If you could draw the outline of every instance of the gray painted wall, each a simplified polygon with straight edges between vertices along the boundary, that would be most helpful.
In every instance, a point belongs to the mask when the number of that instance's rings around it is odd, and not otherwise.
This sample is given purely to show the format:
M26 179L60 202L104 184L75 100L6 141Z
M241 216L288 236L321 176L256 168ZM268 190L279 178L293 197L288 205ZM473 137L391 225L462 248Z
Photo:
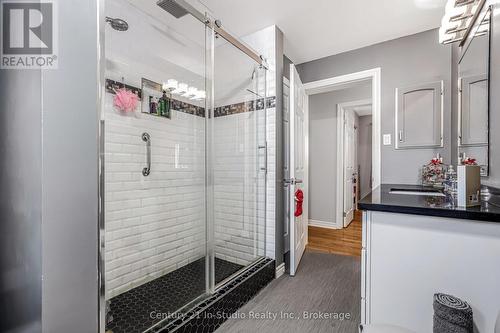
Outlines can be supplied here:
M347 102L371 98L371 84L362 84L362 86L345 89L326 93L311 95L309 99L309 193L310 197L309 204L309 219L335 224L336 208L336 191L337 183L336 179L337 147L337 104Z
M368 194L371 190L370 184L371 186L372 166L372 116L370 115L359 117L358 138L358 150L357 150L359 170L359 180L360 198L362 198Z
M41 201L42 190L41 175L42 157L41 74L40 70L0 70L0 150L1 160L0 186L2 193L0 204L1 221L0 226L0 311L1 315L0 332L40 332L41 328L42 271L41 242Z
M92 0L58 1L59 19L59 69L42 72L43 88L43 121L42 222L43 302L42 320L43 331L48 333L71 332L97 332L98 302L97 240L98 228L98 37L97 0Z
M444 46L438 43L438 30L432 30L374 45L340 54L327 57L299 65L298 69L303 82L309 82L379 67L381 68L381 135L389 133L392 135L392 146L382 146L382 183L399 183L414 184L420 182L420 168L439 152L447 163L451 163L451 137L450 133L451 103L451 46ZM445 84L444 113L444 149L425 149L395 150L394 146L395 94L395 89L413 84L433 82L443 79Z

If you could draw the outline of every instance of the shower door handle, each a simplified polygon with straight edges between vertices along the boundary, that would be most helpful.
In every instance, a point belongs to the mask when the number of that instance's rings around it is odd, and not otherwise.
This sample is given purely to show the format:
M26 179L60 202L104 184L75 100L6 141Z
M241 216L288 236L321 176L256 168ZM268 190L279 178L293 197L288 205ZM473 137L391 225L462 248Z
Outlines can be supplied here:
M261 171L265 171L267 173L268 156L267 141L263 144L265 145L259 145L258 148L260 149L264 149L264 166L261 166L260 169Z
M147 143L146 144L147 164L145 168L143 168L142 172L143 176L149 176L151 168L151 139L150 135L146 132L145 131L142 135L142 140Z

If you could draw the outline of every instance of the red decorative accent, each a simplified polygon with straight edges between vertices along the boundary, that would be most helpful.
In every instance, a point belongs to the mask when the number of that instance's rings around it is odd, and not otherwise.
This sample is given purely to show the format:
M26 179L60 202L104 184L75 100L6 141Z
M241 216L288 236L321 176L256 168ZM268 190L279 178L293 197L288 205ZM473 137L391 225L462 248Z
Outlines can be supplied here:
M461 163L464 165L477 165L476 160L477 159L472 158L468 158L466 159Z
M431 161L431 164L436 165L440 165L442 164L440 160L441 159L435 158L434 157Z
M294 212L295 217L298 217L302 215L303 211L303 203L304 195L302 190L298 189L295 193L295 203L296 201L295 214Z

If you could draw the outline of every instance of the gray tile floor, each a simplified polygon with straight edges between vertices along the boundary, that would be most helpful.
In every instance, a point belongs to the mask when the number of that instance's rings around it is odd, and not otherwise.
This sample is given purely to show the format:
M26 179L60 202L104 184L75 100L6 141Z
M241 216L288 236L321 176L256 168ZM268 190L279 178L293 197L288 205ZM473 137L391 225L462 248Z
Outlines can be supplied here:
M259 333L332 332L357 333L360 320L360 258L312 252L305 252L295 278L285 275L272 282L219 328L215 333L243 333L247 332ZM304 316L304 312L314 316L329 314L330 318L325 317L312 319L308 319ZM344 315L343 320L338 316ZM348 320L346 314L350 315Z

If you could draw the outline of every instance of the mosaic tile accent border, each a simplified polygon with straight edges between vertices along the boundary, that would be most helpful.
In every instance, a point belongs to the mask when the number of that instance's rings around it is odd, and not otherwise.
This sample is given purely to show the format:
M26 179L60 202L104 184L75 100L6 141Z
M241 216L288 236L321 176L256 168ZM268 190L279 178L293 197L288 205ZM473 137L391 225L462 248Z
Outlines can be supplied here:
M259 110L264 110L264 97L256 100L234 104L224 106L215 108L214 116L217 117L230 115ZM275 107L276 102L276 98L277 97L274 96L266 98L266 108L271 108Z
M205 117L205 108L197 106L184 102L174 99L170 99L170 106L172 110L176 110L177 111L186 113L197 116L204 117Z
M261 262L244 273L219 290L213 295L199 304L189 311L185 313L174 321L170 322L163 326L159 325L147 331L153 333L164 332L178 332L182 333L205 332L209 333L213 332L219 327L235 312L250 300L263 288L273 280L275 276L275 261L270 259L266 259Z
M263 109L264 105L264 98L259 98L261 99L245 102L237 103L215 108L214 116L218 117L254 111ZM205 117L205 108L175 99L170 99L170 108L179 112L182 112L196 116ZM142 90L139 88L124 84L110 79L106 79L106 90L108 93L115 94L115 89L123 88L124 87L134 92L142 99ZM274 108L276 105L276 97L274 96L266 98L266 108Z
M139 88L125 84L121 82L115 81L110 79L106 79L105 84L105 88L107 93L115 94L115 90L122 89L120 88L125 88L129 90L138 95L139 99L142 99L142 90Z

